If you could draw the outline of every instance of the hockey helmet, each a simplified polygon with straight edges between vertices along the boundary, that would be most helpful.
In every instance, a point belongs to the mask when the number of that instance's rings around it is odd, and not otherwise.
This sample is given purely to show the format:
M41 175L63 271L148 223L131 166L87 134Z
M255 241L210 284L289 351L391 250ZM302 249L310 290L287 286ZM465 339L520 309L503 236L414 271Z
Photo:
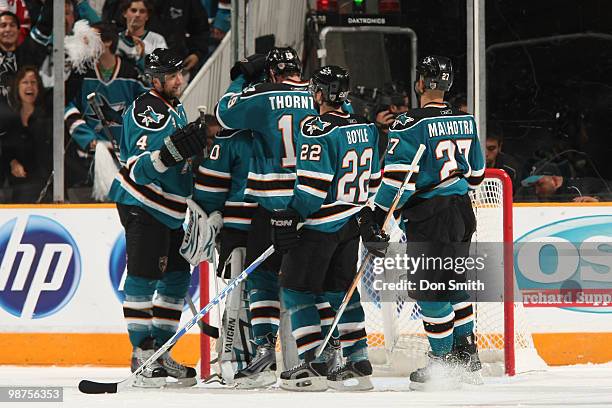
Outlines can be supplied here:
M452 63L449 58L440 56L426 56L420 60L416 67L417 81L421 75L422 76L425 84L425 88L433 90L449 91L453 83L453 76Z
M339 103L343 102L347 99L349 92L349 82L350 78L347 70L339 66L329 65L330 66L325 66L314 72L310 80L309 89L312 95L321 90L323 94L323 98L326 102Z
M160 48L156 48L152 53L146 56L145 61L145 73L157 77L183 70L183 60L175 50Z
M270 69L276 75L291 73L291 72L301 74L302 66L296 50L291 47L276 47L269 51L266 57L265 68L267 73Z

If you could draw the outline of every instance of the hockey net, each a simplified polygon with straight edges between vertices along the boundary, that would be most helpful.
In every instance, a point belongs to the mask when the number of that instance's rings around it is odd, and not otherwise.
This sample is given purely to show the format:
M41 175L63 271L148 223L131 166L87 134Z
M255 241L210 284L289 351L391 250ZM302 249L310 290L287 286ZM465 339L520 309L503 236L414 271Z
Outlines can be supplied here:
M517 355L528 360L537 356L522 304L513 302L514 278L512 256L512 187L510 179L505 172L495 169L488 169L485 174L485 179L479 188L471 193L472 202L477 221L477 230L473 237L472 245L478 245L478 242L504 242L503 256L500 260L499 271L504 274L504 295L500 297L500 302L478 302L474 304L475 320L475 328L481 360L483 361L483 375L514 375ZM375 368L375 375L406 375L425 364L429 347L424 331L419 308L417 304L400 294L381 302L373 286L374 273L368 266L360 286L362 296L366 317L370 358ZM392 234L392 241L398 241L402 234Z

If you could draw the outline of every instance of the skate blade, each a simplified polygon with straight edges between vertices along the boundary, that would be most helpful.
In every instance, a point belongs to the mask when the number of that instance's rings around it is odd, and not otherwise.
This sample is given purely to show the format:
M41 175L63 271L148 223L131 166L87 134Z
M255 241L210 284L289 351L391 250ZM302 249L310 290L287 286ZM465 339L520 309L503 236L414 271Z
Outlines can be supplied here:
M291 380L281 380L280 387L285 390L291 391L306 392L318 392L327 390L328 386L326 377L310 377L301 379Z
M328 380L329 387L335 390L340 391L368 391L374 388L370 378L372 376L366 376L364 377L357 377L351 378L341 381L332 381Z
M271 371L265 371L253 376L234 379L236 389L250 389L267 387L276 384L276 376L275 372Z
M161 388L165 387L167 383L166 381L166 377L160 377L150 378L139 376L138 375L132 384L133 387L142 388Z
M191 387L197 385L197 380L194 376L189 378L177 378L176 381L169 381L166 383L166 387L169 388L184 388Z

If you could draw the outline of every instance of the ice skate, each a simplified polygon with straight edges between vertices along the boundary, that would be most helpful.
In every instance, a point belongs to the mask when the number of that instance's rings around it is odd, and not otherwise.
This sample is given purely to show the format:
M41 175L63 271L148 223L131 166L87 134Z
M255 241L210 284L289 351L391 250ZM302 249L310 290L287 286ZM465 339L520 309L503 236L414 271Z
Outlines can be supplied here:
M266 387L276 383L276 353L275 349L276 337L268 335L264 343L257 346L256 354L248 365L242 370L235 374L234 381L237 389L248 389Z
M324 391L328 388L327 381L327 362L314 362L314 350L311 350L309 354L302 362L291 369L281 373L281 382L280 387L286 390L295 391Z
M442 356L435 356L430 351L428 364L424 367L418 369L410 374L410 384L409 388L412 390L427 391L452 390L460 387L460 382L458 376L458 363L456 358L452 353Z
M166 386L166 377L168 376L168 372L160 365L158 361L153 361L138 375L137 375L133 384L134 387L151 388L160 388ZM134 372L155 353L154 346L153 348L154 341L151 337L143 341L140 345L133 350L131 361L131 371Z
M170 352L166 351L158 360L158 362L166 371L168 376L176 379L176 382L167 382L167 387L190 387L197 384L196 371L194 368L183 365L179 363L171 357Z
M459 367L459 376L461 381L468 384L479 385L485 384L484 383L481 372L482 366L479 356L476 343L473 340L461 346L457 346L453 349L453 353L456 357Z
M373 389L373 386L371 380L372 370L372 366L369 360L362 360L357 362L348 361L345 365L329 373L327 377L328 385L332 388L339 391L365 391Z

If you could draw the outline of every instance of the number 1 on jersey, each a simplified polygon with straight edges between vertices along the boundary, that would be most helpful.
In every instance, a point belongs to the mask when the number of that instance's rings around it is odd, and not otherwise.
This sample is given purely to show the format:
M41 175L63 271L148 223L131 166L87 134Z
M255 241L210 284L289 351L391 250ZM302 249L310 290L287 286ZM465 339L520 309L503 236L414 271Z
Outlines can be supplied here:
M295 166L296 162L296 158L295 149L293 141L293 119L292 115L288 114L281 117L278 122L278 128L281 132L282 139L285 153L282 159L282 167L288 167Z

